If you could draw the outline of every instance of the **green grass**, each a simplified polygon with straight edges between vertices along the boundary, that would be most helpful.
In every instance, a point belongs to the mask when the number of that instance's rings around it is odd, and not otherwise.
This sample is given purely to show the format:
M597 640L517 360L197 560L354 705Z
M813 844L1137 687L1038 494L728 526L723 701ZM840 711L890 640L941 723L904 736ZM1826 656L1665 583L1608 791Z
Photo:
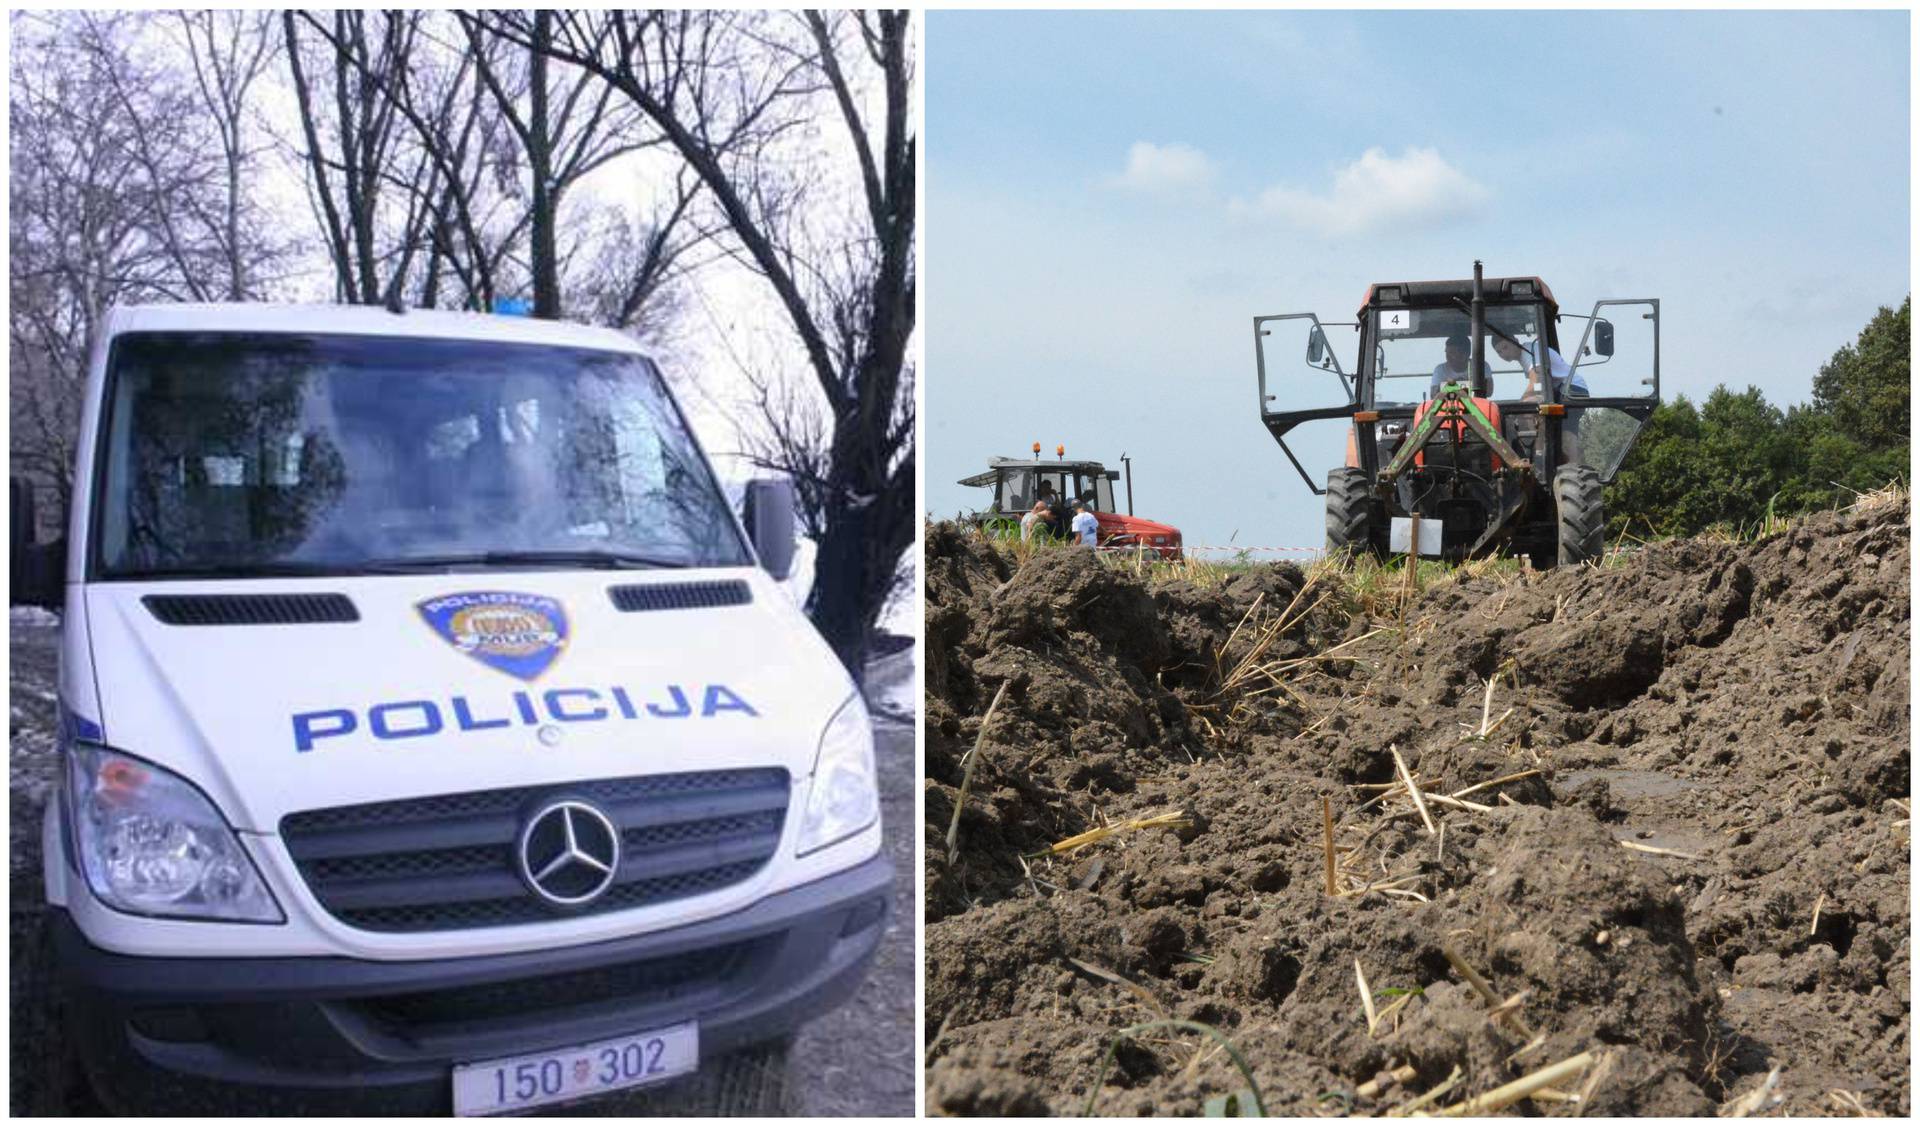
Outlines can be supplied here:
M1907 505L1910 495L1908 485L1895 480L1876 490L1865 492L1853 491L1853 499L1847 503L1834 505L1829 509L1811 509L1788 513L1779 512L1780 491L1771 496L1761 517L1751 522L1720 522L1708 526L1692 538L1720 544L1753 544L1786 531L1822 512L1872 510L1892 505ZM1641 538L1624 531L1619 539L1645 545L1690 538L1680 534L1654 534L1650 521L1639 519L1648 526L1649 536Z
M1519 558L1495 557L1457 562L1426 558L1411 561L1403 554L1382 560L1363 554L1350 558L1331 556L1314 561L1306 570L1310 579L1333 584L1337 592L1334 601L1354 616L1363 613L1373 617L1396 617L1410 597L1417 599L1421 593L1436 586L1489 576L1505 581L1522 574L1525 565ZM1412 566L1411 589L1407 569Z

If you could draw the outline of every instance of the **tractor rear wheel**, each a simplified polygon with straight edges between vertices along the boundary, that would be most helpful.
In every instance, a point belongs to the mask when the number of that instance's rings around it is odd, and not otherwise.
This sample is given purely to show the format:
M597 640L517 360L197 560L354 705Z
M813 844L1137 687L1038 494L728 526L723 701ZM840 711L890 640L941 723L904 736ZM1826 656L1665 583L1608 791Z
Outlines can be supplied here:
M1340 467L1329 472L1326 496L1327 549L1331 555L1347 550L1353 554L1369 553L1378 558L1385 558L1387 543L1387 530L1380 505L1374 495L1365 471L1352 467Z
M1601 481L1596 470L1590 466L1574 463L1560 467L1554 476L1553 491L1557 512L1558 551L1556 560L1559 565L1574 565L1600 559L1605 547L1605 519Z

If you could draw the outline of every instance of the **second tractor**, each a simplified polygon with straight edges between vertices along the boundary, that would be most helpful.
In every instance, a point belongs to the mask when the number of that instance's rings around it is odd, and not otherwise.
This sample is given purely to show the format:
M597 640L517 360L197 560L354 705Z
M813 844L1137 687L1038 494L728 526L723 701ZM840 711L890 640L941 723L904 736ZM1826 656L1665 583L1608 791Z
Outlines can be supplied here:
M1035 442L1032 459L992 458L986 471L964 478L957 484L989 488L993 496L988 506L972 518L983 523L1015 523L1031 511L1036 501L1048 501L1053 514L1048 526L1052 535L1065 538L1074 500L1085 500L1099 523L1098 545L1103 548L1142 550L1172 561L1182 557L1182 532L1170 525L1134 516L1130 460L1123 453L1121 461L1126 468L1127 513L1118 513L1114 501L1114 486L1123 475L1096 461L1066 459L1063 446L1056 446L1054 461L1041 460L1041 443Z

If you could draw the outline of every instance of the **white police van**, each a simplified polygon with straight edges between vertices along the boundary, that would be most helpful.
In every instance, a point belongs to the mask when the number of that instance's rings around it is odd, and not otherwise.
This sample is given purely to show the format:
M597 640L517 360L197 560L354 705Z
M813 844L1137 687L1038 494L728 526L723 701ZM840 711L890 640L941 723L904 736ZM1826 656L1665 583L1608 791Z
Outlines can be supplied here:
M793 553L792 493L783 482L750 485L745 523L731 509L656 368L621 334L533 319L352 307L186 305L113 310L92 354L67 538L34 545L29 497L14 489L14 600L64 609L60 686L63 780L44 820L45 883L65 1021L95 1090L115 1110L507 1112L685 1075L731 1050L777 1038L849 996L864 976L889 911L869 719L852 681L780 583Z

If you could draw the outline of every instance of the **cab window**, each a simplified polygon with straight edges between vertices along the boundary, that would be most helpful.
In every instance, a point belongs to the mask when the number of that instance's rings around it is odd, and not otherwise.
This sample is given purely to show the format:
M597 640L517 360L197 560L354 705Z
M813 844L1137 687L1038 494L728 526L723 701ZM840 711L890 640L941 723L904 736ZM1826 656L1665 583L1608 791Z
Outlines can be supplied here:
M1033 500L1033 474L1031 470L1002 470L999 481L998 507L1003 513L1024 512L1032 508Z

